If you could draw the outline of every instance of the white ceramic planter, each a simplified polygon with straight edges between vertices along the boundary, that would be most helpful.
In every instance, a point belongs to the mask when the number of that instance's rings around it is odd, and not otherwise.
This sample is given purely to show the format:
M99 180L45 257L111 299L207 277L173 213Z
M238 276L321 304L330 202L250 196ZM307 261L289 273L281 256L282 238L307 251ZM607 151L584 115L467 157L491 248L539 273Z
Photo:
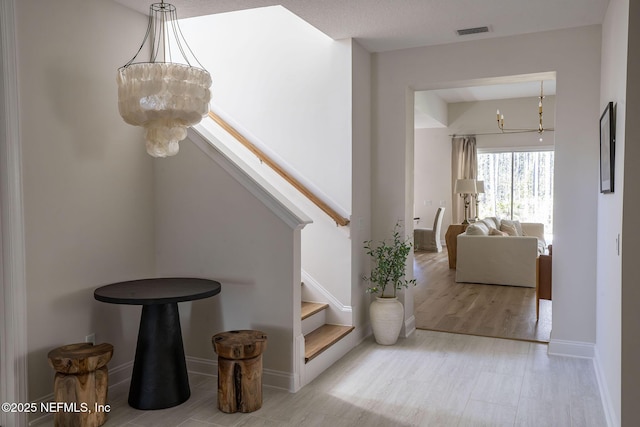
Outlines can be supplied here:
M385 298L377 297L370 305L370 318L374 336L378 344L385 345L393 345L397 341L402 325L404 317L404 309L402 304L398 301L397 297L387 297Z

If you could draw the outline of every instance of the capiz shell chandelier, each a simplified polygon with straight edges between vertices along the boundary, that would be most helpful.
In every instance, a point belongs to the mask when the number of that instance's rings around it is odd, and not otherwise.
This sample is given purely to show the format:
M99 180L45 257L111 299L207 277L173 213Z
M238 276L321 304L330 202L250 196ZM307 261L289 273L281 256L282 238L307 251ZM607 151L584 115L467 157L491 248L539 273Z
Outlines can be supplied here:
M175 6L163 2L150 5L148 27L143 42L133 58L118 70L117 80L118 88L118 105L120 114L126 123L144 127L147 153L154 157L165 157L177 154L179 147L178 143L187 137L187 128L200 122L209 111L211 76L197 60L186 43L179 28ZM150 45L151 54L149 62L134 62L145 45ZM178 51L184 63L172 62L172 49ZM197 63L200 67L193 66L192 62Z

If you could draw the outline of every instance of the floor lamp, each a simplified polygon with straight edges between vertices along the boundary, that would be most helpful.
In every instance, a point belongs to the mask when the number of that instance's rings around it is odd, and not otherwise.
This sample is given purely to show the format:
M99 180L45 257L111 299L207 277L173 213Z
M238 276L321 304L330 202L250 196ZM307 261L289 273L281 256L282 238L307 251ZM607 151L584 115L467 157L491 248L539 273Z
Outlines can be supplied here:
M462 224L469 224L469 213L470 195L477 194L476 183L476 179L457 179L455 183L454 193L458 194L463 198L464 202L464 211L465 215Z
M478 212L479 214L479 195L484 193L485 192L484 185L484 181L482 180L477 180L476 183L476 192L474 196L475 200L475 221L477 222L479 219Z

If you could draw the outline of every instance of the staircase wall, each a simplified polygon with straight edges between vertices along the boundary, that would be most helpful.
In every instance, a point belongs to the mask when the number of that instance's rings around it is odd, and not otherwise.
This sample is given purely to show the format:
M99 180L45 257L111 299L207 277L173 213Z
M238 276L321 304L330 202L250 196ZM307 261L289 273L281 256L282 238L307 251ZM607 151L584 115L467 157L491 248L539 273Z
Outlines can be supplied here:
M300 262L299 257L300 227L293 228L190 140L181 142L179 155L155 163L156 193L156 256L157 274L163 276L190 276L211 278L222 282L222 291L217 297L181 304L180 309L186 354L192 359L213 361L216 357L211 344L212 335L221 331L241 329L259 329L268 334L268 348L264 355L264 368L274 377L284 378L284 384L271 384L289 388L293 380L294 332L294 318L300 316Z
M212 109L227 119L245 136L269 154L273 154L288 173L305 183L312 183L312 188L329 205L349 218L352 211L352 57L352 40L334 41L281 6L275 6L182 20L180 24L186 39L202 64L212 75ZM351 255L350 227L339 227L313 204L266 167L262 167L254 158L256 169L305 212L314 221L302 231L302 268L345 305L350 306L353 274ZM235 141L224 141L227 146L242 150Z
M352 166L351 139L351 40L335 41L281 6L274 6L180 20L181 29L200 62L212 75L212 104L252 134L258 141L262 141L286 163L302 174L336 205L346 212L351 212L351 170Z

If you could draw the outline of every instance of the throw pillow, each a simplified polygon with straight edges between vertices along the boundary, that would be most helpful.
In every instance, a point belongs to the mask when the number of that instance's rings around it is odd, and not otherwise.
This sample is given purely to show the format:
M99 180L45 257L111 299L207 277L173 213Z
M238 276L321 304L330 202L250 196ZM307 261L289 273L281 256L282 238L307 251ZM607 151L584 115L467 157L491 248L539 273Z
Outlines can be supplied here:
M488 227L489 231L493 228L497 228L498 227L493 220L494 219L488 218L486 218L479 221L483 223Z
M518 236L517 231L517 230L514 225L505 223L504 219L500 227L500 231L505 232L510 236Z
M489 231L485 224L478 222L480 223L475 223L468 226L466 230L466 234L469 235L484 235L484 236L488 235Z
M516 220L513 221L519 236L524 236L525 234L522 228L520 221Z
M489 235L494 236L508 236L508 233L498 230L495 228L491 228L489 232Z
M517 220L502 220L501 223L501 228L499 228L503 231L507 231L506 230L502 230L502 225L506 225L510 227L514 227L516 231L516 236L523 236L522 228L521 223Z

